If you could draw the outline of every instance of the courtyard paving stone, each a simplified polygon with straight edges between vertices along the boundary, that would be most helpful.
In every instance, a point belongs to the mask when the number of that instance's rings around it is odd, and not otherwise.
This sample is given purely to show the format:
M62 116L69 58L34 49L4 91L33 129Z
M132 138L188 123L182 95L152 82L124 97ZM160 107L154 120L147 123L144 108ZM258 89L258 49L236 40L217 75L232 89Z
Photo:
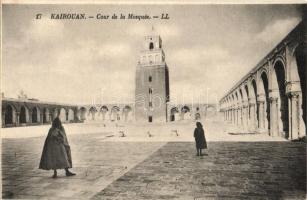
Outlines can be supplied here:
M95 199L193 199L305 199L306 191L306 149L305 144L301 143L281 142L209 142L209 148L206 152L207 156L197 157L195 154L194 144L187 142L171 142L161 148L156 152L92 198Z
M41 154L45 137L39 137L31 138L5 139L2 140L2 198L27 199L57 199L61 198L78 199L87 199L94 195L109 184L111 183L166 143L159 142L152 143L130 142L101 142L101 134L78 135L68 136L72 150L73 166L72 171L76 172L78 176L70 177L66 177L63 169L58 171L58 179L51 179L52 171L46 171L38 169Z
M71 145L73 161L73 170L78 175L74 177L66 177L63 170L59 171L59 178L51 179L52 171L39 170L38 167L45 137L13 138L2 139L2 197L10 199L121 199L129 200L142 199L177 199L181 200L200 199L305 199L306 191L306 144L297 142L281 141L259 142L261 135L257 136L257 141L247 142L247 136L240 136L245 142L233 141L224 141L222 136L213 136L213 132L208 125L208 143L209 149L205 151L206 156L196 157L195 145L190 138L186 141L159 142L153 138L149 138L143 141L130 141L116 136L108 138L109 132L102 133L80 134L68 134L68 138ZM210 140L221 137L221 141Z

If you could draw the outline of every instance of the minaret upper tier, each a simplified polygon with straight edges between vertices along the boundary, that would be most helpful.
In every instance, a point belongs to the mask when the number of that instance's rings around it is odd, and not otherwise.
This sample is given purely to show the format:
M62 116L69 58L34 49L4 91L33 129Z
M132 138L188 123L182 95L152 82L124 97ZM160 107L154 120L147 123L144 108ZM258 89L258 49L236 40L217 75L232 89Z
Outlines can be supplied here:
M158 35L153 34L145 37L144 44L144 48L140 53L138 64L146 66L159 65L164 64L165 62L165 56L164 52L162 48L162 41L160 36Z

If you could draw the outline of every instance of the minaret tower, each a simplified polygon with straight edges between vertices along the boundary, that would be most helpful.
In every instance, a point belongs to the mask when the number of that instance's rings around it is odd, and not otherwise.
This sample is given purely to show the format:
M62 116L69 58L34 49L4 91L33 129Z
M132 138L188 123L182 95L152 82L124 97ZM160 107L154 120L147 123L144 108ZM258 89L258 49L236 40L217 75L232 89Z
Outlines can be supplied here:
M162 41L159 35L155 34L152 27L152 33L145 37L143 50L140 53L139 59L136 70L135 93L135 117L136 121L143 122L167 122L168 117L167 111L167 107L169 99L169 73L168 68L165 61L165 56L164 52L162 48Z

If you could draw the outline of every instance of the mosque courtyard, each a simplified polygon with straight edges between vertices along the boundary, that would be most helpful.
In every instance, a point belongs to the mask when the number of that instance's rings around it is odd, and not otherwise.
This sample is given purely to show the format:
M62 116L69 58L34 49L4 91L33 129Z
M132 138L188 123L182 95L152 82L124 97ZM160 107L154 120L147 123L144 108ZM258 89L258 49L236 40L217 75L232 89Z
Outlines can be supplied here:
M58 171L59 177L55 179L51 178L52 172L38 169L42 149L49 126L10 128L2 129L2 194L4 199L134 199L264 199L305 199L306 191L306 143L291 142L279 137L271 137L265 134L241 132L230 125L216 118L203 120L206 136L209 148L205 151L205 155L200 157L196 156L193 134L195 123L190 121L148 125L136 124L123 124L109 123L105 124L101 122L78 124L64 124L71 147L73 163L72 171L78 174L73 177L66 177L64 171Z

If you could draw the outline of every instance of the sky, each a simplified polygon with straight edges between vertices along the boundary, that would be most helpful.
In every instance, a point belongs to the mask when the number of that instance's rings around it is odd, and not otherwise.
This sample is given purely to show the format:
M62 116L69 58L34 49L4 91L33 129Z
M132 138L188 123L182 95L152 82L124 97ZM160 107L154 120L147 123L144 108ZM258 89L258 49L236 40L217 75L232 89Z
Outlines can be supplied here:
M144 36L150 34L153 26L155 33L161 36L167 64L169 68L170 80L170 101L178 103L189 103L197 101L205 103L217 103L229 89L247 73L293 29L301 20L300 9L298 5L3 5L2 41L3 46L2 57L2 87L5 97L16 97L22 89L29 97L47 101L77 104L84 104L96 102L110 103L129 102L134 102L135 74L138 57L144 45ZM96 19L76 20L56 20L50 19L51 13L84 13L95 17L98 13L111 15L115 14L160 15L166 12L169 16L168 20L157 19L143 20L100 20ZM39 12L43 15L39 21L35 17Z

